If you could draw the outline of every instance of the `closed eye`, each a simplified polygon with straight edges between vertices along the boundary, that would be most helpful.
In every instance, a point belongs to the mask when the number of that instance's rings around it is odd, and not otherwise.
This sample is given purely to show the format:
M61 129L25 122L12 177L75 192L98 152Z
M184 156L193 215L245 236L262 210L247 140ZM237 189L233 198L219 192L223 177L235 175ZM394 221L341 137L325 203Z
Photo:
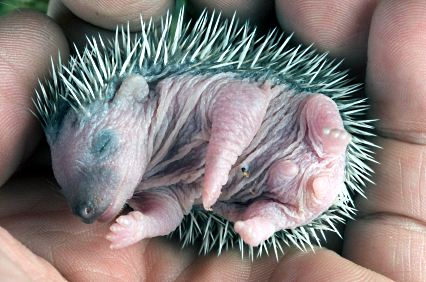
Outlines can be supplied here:
M105 155L112 154L115 150L117 146L117 140L115 132L112 130L107 129L105 130L100 131L94 139L91 150L92 154L96 157L100 157Z
M103 153L108 146L111 142L111 138L105 138L102 143L101 143L99 148L98 151L99 153Z

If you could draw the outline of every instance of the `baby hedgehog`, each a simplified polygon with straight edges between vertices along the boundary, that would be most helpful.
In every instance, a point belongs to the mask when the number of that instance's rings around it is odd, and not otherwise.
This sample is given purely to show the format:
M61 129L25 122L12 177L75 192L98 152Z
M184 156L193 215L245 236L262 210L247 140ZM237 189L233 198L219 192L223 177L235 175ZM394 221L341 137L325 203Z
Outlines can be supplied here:
M365 140L372 128L372 120L363 119L367 107L365 100L353 97L359 86L350 84L346 73L337 70L339 64L326 58L327 54L319 54L310 47L288 47L289 38L276 29L261 37L248 24L240 25L236 19L222 20L220 15L204 13L193 23L184 21L184 13L182 9L174 22L169 14L158 25L141 21L142 31L137 35L132 35L128 28L117 28L114 40L106 42L101 37L90 39L86 48L72 56L67 64L52 65L51 78L40 85L34 103L51 149L54 174L72 211L86 223L115 220L106 236L114 249L126 247L143 239L170 234L175 230L185 245L201 240L201 249L205 254L214 249L219 251L238 244L242 252L248 244L251 256L256 245L260 251L270 246L282 251L282 243L293 244L302 248L315 242L320 244L318 233L323 236L325 230L336 230L335 225L354 214L352 192L361 192L372 171L365 161L372 161L372 144ZM120 214L126 204L133 210L125 214Z

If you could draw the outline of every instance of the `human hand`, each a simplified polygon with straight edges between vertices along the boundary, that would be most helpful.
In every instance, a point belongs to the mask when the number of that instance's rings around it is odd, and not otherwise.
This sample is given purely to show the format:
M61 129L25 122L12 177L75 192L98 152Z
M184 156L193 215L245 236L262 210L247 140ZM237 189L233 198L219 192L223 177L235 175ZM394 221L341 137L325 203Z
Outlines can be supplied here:
M225 252L219 258L214 255L199 257L195 248L180 249L179 244L162 238L149 239L128 248L111 251L104 237L108 230L108 224L96 223L88 226L72 215L65 203L47 179L48 172L35 165L38 156L43 157L40 147L34 154L34 149L42 134L34 117L28 112L37 78L48 74L50 56L60 48L64 61L69 51L63 32L49 19L33 12L17 12L0 20L0 137L0 225L28 248L22 246L3 229L0 233L0 276L45 280L58 280L60 273L68 280L204 280L331 280L351 280L386 279L380 273L397 280L420 280L425 274L425 256L421 250L425 237L423 228L426 208L422 201L425 179L425 117L422 113L426 106L424 79L425 60L421 48L426 43L426 37L417 35L417 31L426 28L426 5L419 1L384 1L377 5L376 1L335 1L277 1L276 9L279 22L289 31L295 31L298 38L306 43L314 42L324 50L330 50L332 55L346 57L348 65L360 70L367 66L366 89L373 107L371 115L381 120L377 125L381 136L374 141L384 148L378 152L377 159L382 165L376 167L375 186L369 187L367 194L368 200L359 199L360 219L348 225L344 238L342 257L331 251L323 249L305 253L290 249L277 263L274 256L264 257L253 262L241 259L237 251ZM81 47L85 41L84 33L94 34L99 31L106 35L118 24L129 21L137 25L141 11L147 17L160 15L173 5L168 1L101 1L63 1L73 13L91 24L81 21L57 1L50 3L50 13L61 26L70 40ZM261 24L273 11L272 3L269 9L262 0L252 1L209 1L210 5L230 11L240 6L242 15ZM9 179L12 173L31 155L32 160L20 172ZM194 13L208 2L192 3Z

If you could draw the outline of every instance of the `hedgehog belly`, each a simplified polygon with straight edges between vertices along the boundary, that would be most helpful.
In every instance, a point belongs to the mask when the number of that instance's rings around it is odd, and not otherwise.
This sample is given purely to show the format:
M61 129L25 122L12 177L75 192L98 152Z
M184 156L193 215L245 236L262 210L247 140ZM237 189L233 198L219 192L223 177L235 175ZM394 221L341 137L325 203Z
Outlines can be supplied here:
M153 225L163 227L156 229L155 235L166 234L173 230L181 218L175 215L188 213L192 208L201 209L205 206L205 195L218 193L211 207L213 212L235 223L235 229L246 243L256 246L279 230L300 226L308 223L331 206L344 187L344 168L346 147L349 142L349 135L345 132L336 104L329 98L321 94L299 93L281 85L272 85L269 81L259 82L241 78L231 73L217 74L172 76L150 85L152 100L146 103L156 103L155 114L150 122L152 128L148 135L148 147L152 148L146 172L141 183L135 191L136 196L130 201L130 206L146 215L159 208L162 214L175 211L172 217L152 217L150 223L137 228L151 230ZM126 240L126 235L120 236L125 226L118 224L112 237L120 237L112 242L117 245ZM215 185L219 186L219 192L214 191ZM135 216L124 215L128 220ZM152 236L144 232L143 237ZM162 195L167 200L161 200Z

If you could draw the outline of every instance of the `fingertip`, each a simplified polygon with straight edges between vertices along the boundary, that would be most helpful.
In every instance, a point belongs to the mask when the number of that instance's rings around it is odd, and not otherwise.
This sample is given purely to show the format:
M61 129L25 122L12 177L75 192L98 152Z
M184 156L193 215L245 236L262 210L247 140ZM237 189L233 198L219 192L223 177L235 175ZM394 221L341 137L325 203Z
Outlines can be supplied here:
M372 105L371 116L379 119L377 126L379 133L387 137L395 138L403 141L422 144L426 144L426 114L426 86L424 82L426 75L426 34L422 31L426 30L426 2L422 0L413 0L411 1L381 1L376 10L373 17L369 39L366 89Z
M282 27L289 32L295 32L296 38L305 44L315 43L315 47L323 51L329 51L332 56L345 59L346 65L356 68L363 67L366 62L368 34L372 14L377 3L377 0L364 0L360 1L344 0L321 1L309 0L300 1L284 0L276 0L275 2L277 17Z
M113 1L105 0L96 0L92 1L80 0L62 0L63 4L69 9L78 17L91 24L110 30L114 29L117 25L129 22L131 30L135 31L140 29L140 16L146 19L152 18L157 19L166 14L167 10L172 10L175 2L171 0L146 0L142 1L126 0Z
M13 67L27 78L32 78L39 75L37 73L47 74L50 63L50 56L53 56L55 60L60 49L62 58L66 58L69 52L66 38L61 29L52 19L41 13L31 10L17 10L12 13L4 17L0 18L0 43L2 48L4 59L10 63L9 67ZM28 84L32 84L32 81L22 81ZM48 58L47 63L44 57Z

